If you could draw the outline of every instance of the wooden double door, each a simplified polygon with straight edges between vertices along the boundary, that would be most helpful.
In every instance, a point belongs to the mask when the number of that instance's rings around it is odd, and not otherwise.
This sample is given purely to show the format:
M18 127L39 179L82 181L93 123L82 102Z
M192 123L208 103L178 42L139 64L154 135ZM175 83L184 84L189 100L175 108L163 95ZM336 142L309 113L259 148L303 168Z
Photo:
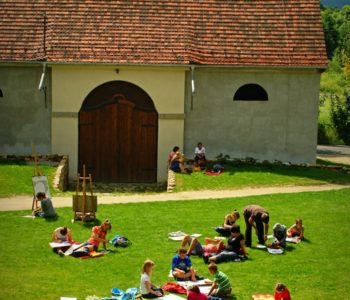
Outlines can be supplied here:
M135 183L148 182L156 182L157 178L157 142L158 120L157 112L153 109L138 106L134 101L128 100L125 94L117 94L102 101L89 105L83 106L79 114L79 170L82 170L83 163L85 164L87 173L92 175L93 180L99 182Z

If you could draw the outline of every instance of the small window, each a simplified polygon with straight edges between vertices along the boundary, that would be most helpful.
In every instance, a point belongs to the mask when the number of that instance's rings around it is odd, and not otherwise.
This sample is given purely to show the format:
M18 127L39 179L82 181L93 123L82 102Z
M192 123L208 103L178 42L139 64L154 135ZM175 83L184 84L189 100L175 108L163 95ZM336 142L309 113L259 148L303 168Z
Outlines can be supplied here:
M3 97L3 93L1 89L0 90L0 97Z
M233 99L236 101L266 101L268 100L268 96L266 91L260 85L254 84L246 84L242 86L236 91L236 92Z

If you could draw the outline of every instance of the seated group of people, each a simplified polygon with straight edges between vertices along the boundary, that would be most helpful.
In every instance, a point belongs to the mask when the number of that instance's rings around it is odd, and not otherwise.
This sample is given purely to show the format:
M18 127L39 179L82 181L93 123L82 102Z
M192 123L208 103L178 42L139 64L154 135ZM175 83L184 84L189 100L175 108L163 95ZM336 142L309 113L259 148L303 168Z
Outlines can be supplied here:
M173 171L179 173L188 173L188 169L185 167L184 162L185 164L185 159L184 154L180 152L180 148L177 146L175 146L168 156L168 168ZM204 168L206 164L205 149L202 143L200 141L195 149L194 161L196 166L200 168Z
M204 258L205 263L209 263L208 270L215 277L208 295L223 298L231 294L231 286L228 277L222 272L218 271L217 264L223 262L244 260L248 258L248 254L246 248L246 241L240 230L240 226L234 223L240 218L239 212L236 210L225 216L223 226L225 235L229 234L226 246L222 239L206 238L203 246L198 239L187 235L182 240L176 255L172 259L172 275L177 280L190 280L194 282L203 278L199 277L192 264L190 257L192 255L197 255ZM304 236L304 228L301 219L297 219L295 223L287 230L285 226L278 223L273 227L274 237L271 247L285 247L285 241L286 237L297 237L302 239ZM102 242L104 250L107 250L107 242L106 235L112 226L110 221L107 219L99 226L93 226L90 237L85 243L81 244L81 248L87 253L91 251L96 251ZM146 260L143 265L141 274L140 289L143 298L156 298L164 295L163 290L151 283L151 276L154 266L154 262L150 260ZM70 229L66 227L59 227L54 230L52 234L52 241L57 243L66 242L71 244L75 243L72 237ZM207 295L200 295L198 286L189 287L188 296L188 300L206 300ZM257 220L257 216L252 213L247 220L247 211L251 207L249 206L244 210L246 221L257 230L256 232L259 238L258 228L254 224ZM60 256L64 256L64 252L70 247L63 247L54 249ZM259 206L260 218L267 220L265 214ZM280 292L276 288L276 293Z
M251 237L249 238L248 245L240 231L240 226L234 223L240 218L239 212L236 210L225 216L223 226L220 226L220 230L215 229L227 238L227 246L222 239L205 238L203 246L198 239L187 235L182 239L180 247L177 254L173 257L172 264L172 274L176 280L190 280L195 281L199 278L196 271L193 267L190 257L192 255L197 255L204 258L205 263L209 263L209 271L214 277L214 282L208 295L224 298L231 294L231 287L227 276L217 270L217 263L232 261L241 261L248 258L246 246L251 247ZM267 239L269 215L265 209L256 205L251 205L244 208L244 214L247 226L246 233L251 234L251 227L255 228L260 243L264 243ZM300 239L304 239L304 227L301 219L296 219L295 223L288 229L282 224L276 223L273 228L273 240L272 244L266 246L275 248L286 247L286 237L296 237ZM289 290L282 284L277 284L275 291L275 299L290 299ZM189 300L206 300L207 296L201 293L198 286L189 288L188 297ZM224 290L221 279L229 284ZM262 223L265 223L265 228Z
M188 287L187 298L189 300L207 300L208 296L224 298L230 295L232 291L230 281L226 274L218 270L217 264L212 263L208 265L208 270L215 280L207 282L211 287L207 295L200 292L198 285L193 285ZM186 249L180 248L177 255L173 256L173 268L172 272L176 280L189 280L196 281L204 278L198 276L192 265L190 258L186 255ZM155 263L149 259L144 262L142 269L140 284L140 290L143 298L156 298L164 295L162 288L155 285L151 282L151 277Z
M290 238L296 238L302 240L304 237L304 230L303 223L301 219L296 219L294 224L290 227L288 229L285 225L278 223L275 224L273 228L273 242L266 246L273 248L284 248L286 247L286 243L287 237Z
M98 249L101 242L105 251L107 249L107 245L108 241L106 238L107 233L112 227L111 222L107 219L102 222L102 224L98 226L94 226L92 229L90 238L86 242L82 243L80 247L73 250L77 252L84 252L87 256L90 252L99 250ZM59 227L54 230L52 234L52 242L59 243L67 242L71 245L67 246L53 248L53 251L57 253L62 257L64 257L67 250L74 244L80 244L75 242L72 237L71 230L65 226L63 227Z

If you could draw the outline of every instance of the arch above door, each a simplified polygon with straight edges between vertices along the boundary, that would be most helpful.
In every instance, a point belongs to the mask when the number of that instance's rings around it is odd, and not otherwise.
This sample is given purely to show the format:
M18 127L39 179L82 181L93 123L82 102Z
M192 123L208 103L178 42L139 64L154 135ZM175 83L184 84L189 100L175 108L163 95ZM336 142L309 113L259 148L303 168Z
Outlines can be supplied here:
M158 115L152 100L144 90L134 84L123 81L110 81L99 86L90 92L83 102L79 115L79 124L78 133L79 137L78 154L78 167L80 171L85 163L87 172L92 174L94 181L135 183L140 182L157 182L157 151Z

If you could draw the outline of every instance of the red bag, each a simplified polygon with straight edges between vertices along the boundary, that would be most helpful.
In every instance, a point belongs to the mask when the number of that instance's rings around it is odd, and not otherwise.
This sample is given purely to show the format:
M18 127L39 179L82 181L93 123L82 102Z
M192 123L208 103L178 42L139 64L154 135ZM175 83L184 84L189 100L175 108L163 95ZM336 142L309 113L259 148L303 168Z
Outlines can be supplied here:
M187 290L183 287L180 285L176 283L171 282L167 282L169 283L164 284L162 288L164 290L170 292L182 294L187 294Z

